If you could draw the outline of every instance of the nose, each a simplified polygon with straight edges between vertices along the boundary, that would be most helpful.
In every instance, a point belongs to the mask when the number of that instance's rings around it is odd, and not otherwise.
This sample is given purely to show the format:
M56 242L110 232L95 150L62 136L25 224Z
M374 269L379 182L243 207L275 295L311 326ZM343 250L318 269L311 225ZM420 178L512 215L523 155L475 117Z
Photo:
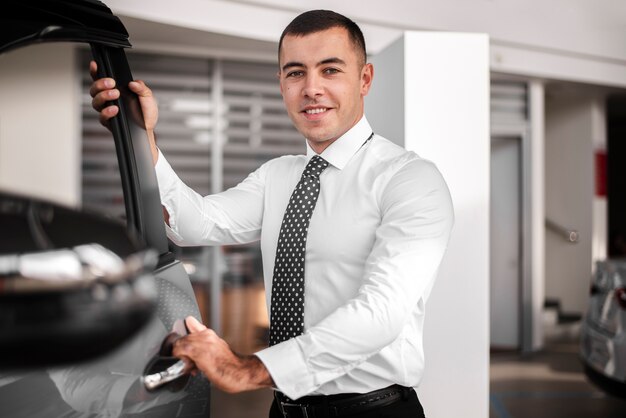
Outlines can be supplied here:
M305 82L302 93L305 98L316 98L323 95L324 89L323 82L322 78L312 72L311 74L307 74Z

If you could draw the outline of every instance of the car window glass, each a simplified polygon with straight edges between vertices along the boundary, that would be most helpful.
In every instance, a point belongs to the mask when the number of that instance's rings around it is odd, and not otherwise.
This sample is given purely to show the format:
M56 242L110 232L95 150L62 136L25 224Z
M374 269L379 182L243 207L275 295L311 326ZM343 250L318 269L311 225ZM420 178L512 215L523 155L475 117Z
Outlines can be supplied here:
M20 48L0 55L0 162L0 190L20 195L59 203L74 208L83 208L117 217L124 217L124 201L112 134L98 123L96 111L92 111L93 118L82 118L85 107L92 107L87 85L84 80L89 78L88 68L78 64L78 51L81 46L70 43L43 43ZM107 186L102 194L85 193L85 185L93 182Z
M91 76L87 70L92 57L90 50L85 48L80 48L77 52L77 69L81 91L81 110L80 114L82 118L81 129L82 146L81 151L81 199L83 207L87 209L101 211L110 216L118 218L125 218L124 196L115 145L111 132L99 122L99 113L92 108L92 98L89 92L92 82Z

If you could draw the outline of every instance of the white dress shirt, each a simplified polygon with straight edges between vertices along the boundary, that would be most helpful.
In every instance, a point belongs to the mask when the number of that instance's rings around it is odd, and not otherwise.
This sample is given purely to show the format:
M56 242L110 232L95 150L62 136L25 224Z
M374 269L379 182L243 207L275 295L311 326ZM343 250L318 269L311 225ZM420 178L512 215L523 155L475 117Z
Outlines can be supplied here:
M452 202L446 184L435 165L377 135L364 144L373 131L364 116L355 126L323 151L321 156L331 164L320 176L320 194L310 222L306 244L304 334L255 353L267 368L279 390L292 399L311 394L364 393L394 384L417 387L420 382L424 367L423 332L425 305L447 245L453 222ZM307 154L279 157L264 164L235 187L218 194L202 197L181 182L160 153L156 169L162 203L170 214L168 236L179 245L207 245L245 243L260 239L268 313L270 309L273 267L281 222L291 194L308 162L315 153L307 144Z

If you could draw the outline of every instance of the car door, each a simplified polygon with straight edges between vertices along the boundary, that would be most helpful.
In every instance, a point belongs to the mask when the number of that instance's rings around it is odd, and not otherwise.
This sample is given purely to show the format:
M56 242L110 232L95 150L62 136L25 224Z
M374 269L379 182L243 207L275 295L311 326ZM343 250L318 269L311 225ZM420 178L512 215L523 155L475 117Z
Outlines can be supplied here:
M113 247L126 244L109 238L119 224L134 243L130 247L151 249L158 256L150 281L156 292L154 299L154 313L138 331L95 356L71 351L82 345L61 339L50 338L51 344L27 348L33 353L31 363L3 361L0 366L0 416L15 417L149 416L154 417L176 417L209 416L209 382L202 375L192 376L187 374L150 390L145 387L144 376L163 371L177 362L164 342L173 331L179 334L186 332L180 320L190 315L201 318L189 279L182 265L169 251L156 179L136 97L126 88L122 87L122 96L118 102L121 111L110 123L110 141L114 142L125 204L124 221L99 219L80 210L70 210L19 190L20 196L5 193L0 205L0 224L10 227L32 212L16 213L6 211L21 201L25 207L48 207L56 216L39 222L46 236L48 249L63 248L89 242L106 242ZM88 44L99 66L100 75L116 78L118 86L126 86L132 75L123 49L129 46L128 35L120 21L100 2L91 0L79 1L48 0L44 1L10 1L3 12L1 46L26 48L40 42L67 42ZM0 253L17 249L18 243L28 242L26 230L17 228L12 236L5 234L0 237ZM5 106L12 111L9 115L0 113L0 118L7 125L15 124L14 132L20 135L18 112L33 113L29 106ZM64 362L46 361L45 353L56 350L61 352L65 346ZM45 305L29 308L29 315L35 318L46 318ZM127 290L117 288L109 296L112 303ZM16 182L9 172L4 182L0 181L0 196L3 186ZM10 145L21 137L1 138ZM84 318L90 318L90 305L85 305ZM26 151L24 161L14 164L32 164ZM14 69L16 74L28 73L29 69ZM37 45L38 54L50 44ZM79 340L86 337L76 333L71 337ZM39 140L47 140L44 130ZM29 102L34 102L43 96L35 96ZM42 330L54 336L54 330ZM7 315L2 321L11 322ZM31 115L26 120L37 119Z

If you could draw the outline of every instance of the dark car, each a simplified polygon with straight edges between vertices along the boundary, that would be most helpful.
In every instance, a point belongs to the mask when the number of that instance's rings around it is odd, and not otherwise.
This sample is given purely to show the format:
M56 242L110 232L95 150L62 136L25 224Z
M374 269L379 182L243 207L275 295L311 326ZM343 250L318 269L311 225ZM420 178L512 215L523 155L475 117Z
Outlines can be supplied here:
M584 365L586 374L592 382L609 394L626 399L626 260L608 260L596 263L596 270L592 281L589 307L581 328L581 358Z
M124 25L103 3L93 0L4 0L0 20L0 196L0 417L114 417L123 416L176 417L209 416L210 385L202 375L190 376L179 360L171 356L171 342L186 332L182 319L189 315L201 318L192 287L182 264L171 254L166 236L157 184L137 98L125 86L133 79L124 51L131 46ZM53 175L68 165L64 159L68 151L63 148L64 138L74 131L74 125L63 125L60 119L66 109L70 118L80 113L80 97L75 109L46 89L51 84L60 89L72 89L81 82L70 78L67 85L42 79L51 73L40 65L54 66L65 59L55 45L62 43L89 50L98 64L99 76L114 77L121 91L120 111L97 141L103 149L111 149L123 190L124 212L120 218L108 215L103 204L88 209L86 202L64 203L73 180L80 184L80 167L70 173L68 186L58 187ZM45 174L29 179L38 169ZM32 190L22 184L33 184Z

